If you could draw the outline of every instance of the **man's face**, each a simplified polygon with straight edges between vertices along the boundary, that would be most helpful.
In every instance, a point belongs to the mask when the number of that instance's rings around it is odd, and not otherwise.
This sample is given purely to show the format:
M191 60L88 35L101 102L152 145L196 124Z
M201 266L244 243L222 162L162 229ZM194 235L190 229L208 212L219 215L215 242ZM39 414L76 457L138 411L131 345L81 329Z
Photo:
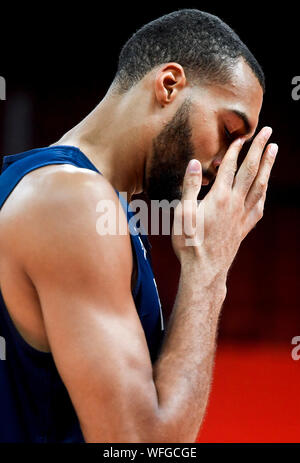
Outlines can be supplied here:
M241 58L233 71L231 82L223 85L217 84L193 87L191 93L191 97L185 99L173 117L153 140L152 155L145 174L144 190L148 198L159 200L165 199L169 201L180 199L183 179L187 165L190 159L195 158L201 162L203 178L202 184L206 185L214 179L217 173L218 166L232 141L239 136L245 136L249 140L255 132L257 125L263 97L263 91L256 77L245 61Z

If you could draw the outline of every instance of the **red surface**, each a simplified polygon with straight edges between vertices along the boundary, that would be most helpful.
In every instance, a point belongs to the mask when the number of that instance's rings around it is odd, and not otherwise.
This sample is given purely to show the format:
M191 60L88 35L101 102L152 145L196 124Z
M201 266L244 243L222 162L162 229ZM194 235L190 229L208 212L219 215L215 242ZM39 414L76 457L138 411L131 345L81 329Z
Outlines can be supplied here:
M250 443L257 442L300 442L300 361L293 360L291 356L292 346L289 339L287 343L262 345L263 344L220 344L217 350L212 387L206 414L198 435L197 442L228 442Z

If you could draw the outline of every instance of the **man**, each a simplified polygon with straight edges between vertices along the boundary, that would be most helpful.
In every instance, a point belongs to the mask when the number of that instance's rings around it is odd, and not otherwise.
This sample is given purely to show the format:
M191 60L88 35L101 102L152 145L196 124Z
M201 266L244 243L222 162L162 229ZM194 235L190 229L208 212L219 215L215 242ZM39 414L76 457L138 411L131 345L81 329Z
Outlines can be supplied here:
M264 76L259 64L234 32L217 17L193 9L174 12L145 25L130 38L121 51L117 74L105 97L87 117L51 146L5 157L0 182L0 279L2 299L0 310L0 334L6 342L6 360L0 362L1 406L0 441L61 442L194 442L205 411L210 387L219 313L226 294L227 274L241 242L262 216L268 181L278 146L267 143L272 130L266 126L257 134L237 172L237 159L243 143L251 139L256 130L264 92ZM179 199L190 207L176 207L174 220L185 223L196 218L201 206L204 219L190 233L172 234L173 247L181 265L179 288L168 326L164 325L146 238L128 229L132 214L120 192L126 192L129 198L143 190L150 199ZM98 205L108 200L117 208L121 203L124 210L118 217L118 226L133 233L97 234ZM216 178L200 206L197 201L201 187ZM194 245L186 245L186 238L194 239Z

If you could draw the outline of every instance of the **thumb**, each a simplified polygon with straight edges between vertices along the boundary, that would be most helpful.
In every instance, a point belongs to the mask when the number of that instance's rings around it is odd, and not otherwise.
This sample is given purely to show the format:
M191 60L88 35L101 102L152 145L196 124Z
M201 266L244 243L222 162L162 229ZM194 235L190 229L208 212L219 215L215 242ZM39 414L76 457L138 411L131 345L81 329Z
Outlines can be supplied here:
M196 159L192 159L189 163L186 170L183 182L182 195L181 200L193 200L197 201L198 195L201 189L202 179L202 167L200 162Z

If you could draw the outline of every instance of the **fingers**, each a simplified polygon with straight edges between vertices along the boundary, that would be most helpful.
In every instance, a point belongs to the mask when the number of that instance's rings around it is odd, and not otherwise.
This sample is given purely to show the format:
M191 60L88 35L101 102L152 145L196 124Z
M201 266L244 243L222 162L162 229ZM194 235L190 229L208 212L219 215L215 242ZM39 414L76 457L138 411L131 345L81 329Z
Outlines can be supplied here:
M246 209L250 209L254 207L261 199L261 198L265 197L271 170L273 166L278 150L278 145L273 143L268 145L266 149L262 158L258 173L246 197L245 204Z
M193 200L197 201L197 197L199 193L201 188L202 178L202 169L201 164L197 159L192 159L189 163L187 167L183 182L183 187L181 200Z
M238 138L231 144L224 157L219 167L217 175L214 183L212 189L217 189L215 188L226 186L231 188L233 183L237 167L237 162L238 156L245 140L242 138Z
M264 127L258 134L255 138L247 154L236 175L233 183L233 187L238 193L244 197L247 195L250 188L258 172L260 164L261 157L265 146L270 136L271 136L272 130L270 127Z
M197 198L201 188L202 180L202 169L201 164L197 159L192 159L189 163L186 170L183 183L181 202L175 210L174 223L174 229L178 234L178 230L182 231L182 225L185 236L193 236L195 232L196 213L198 204L197 202Z
M263 195L253 208L249 210L244 223L244 232L243 239L249 232L251 230L254 228L258 221L262 219L264 211L265 200L266 198L266 193L263 194Z

